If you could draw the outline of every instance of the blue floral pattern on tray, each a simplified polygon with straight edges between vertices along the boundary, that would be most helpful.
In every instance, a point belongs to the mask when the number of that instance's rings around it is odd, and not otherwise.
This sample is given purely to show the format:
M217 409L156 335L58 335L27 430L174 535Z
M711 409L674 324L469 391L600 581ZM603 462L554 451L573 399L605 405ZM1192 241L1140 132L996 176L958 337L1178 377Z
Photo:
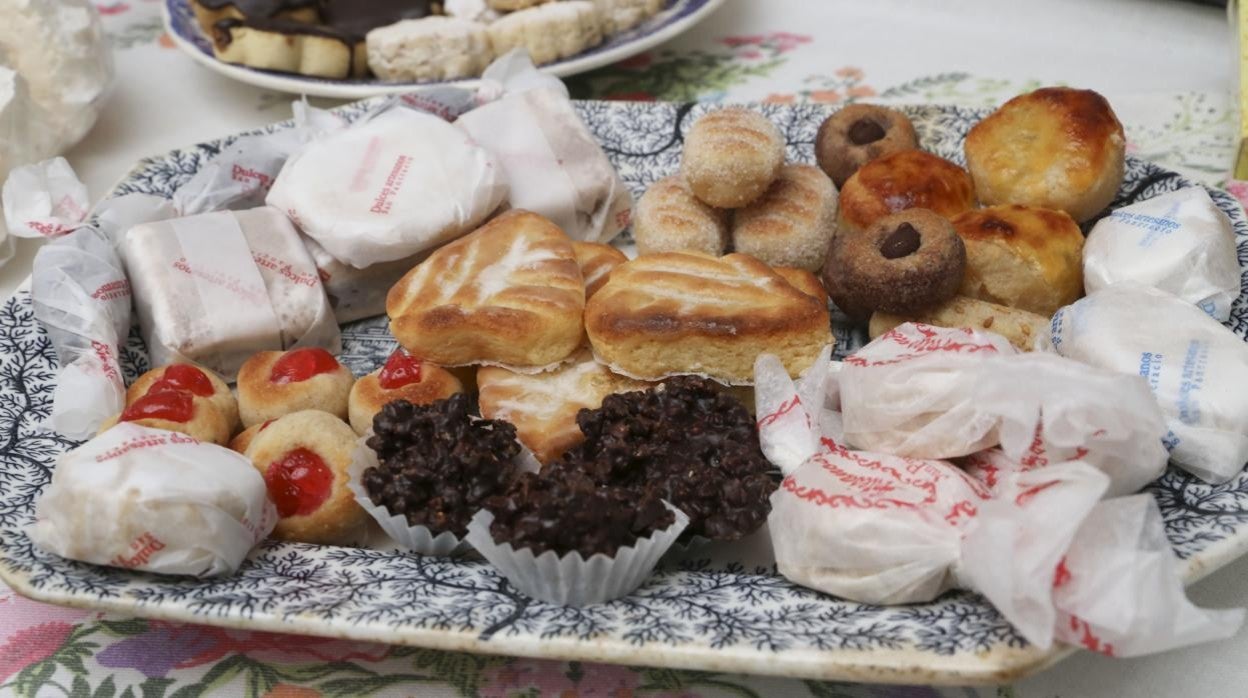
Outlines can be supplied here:
M254 551L238 575L212 580L176 579L79 564L42 552L24 534L57 455L75 444L39 428L49 411L56 360L46 336L34 321L28 293L19 293L0 309L0 568L15 587L45 599L208 623L241 624L415 644L582 659L697 667L730 656L732 669L830 678L854 675L845 666L887 668L897 680L1004 679L1009 671L1034 667L1054 657L1027 646L993 608L975 594L954 591L928 604L888 608L848 602L791 585L769 565L749 565L722 555L691 554L665 562L649 583L625 599L581 609L554 606L522 597L487 565L470 558L427 558L406 553L267 542ZM1170 541L1193 577L1227 563L1248 543L1248 476L1242 473L1226 485L1208 486L1173 468L1148 489L1159 501ZM677 169L684 131L708 107L676 104L583 102L576 106L634 193ZM232 138L228 138L141 161L113 194L143 192L167 196ZM926 149L960 162L964 134L984 112L954 107L907 107ZM817 105L766 105L761 107L788 139L790 160L810 161L814 134L829 108ZM344 360L358 374L379 366L394 345L382 317L344 326ZM1181 176L1130 158L1117 206L1189 185ZM1248 220L1229 194L1210 192L1233 222L1241 266L1248 267ZM123 352L124 369L131 378L147 368L142 342L134 334ZM1241 296L1228 323L1240 336L1248 336L1248 302ZM835 323L841 354L862 344L862 332ZM342 109L347 117L359 116L375 101Z

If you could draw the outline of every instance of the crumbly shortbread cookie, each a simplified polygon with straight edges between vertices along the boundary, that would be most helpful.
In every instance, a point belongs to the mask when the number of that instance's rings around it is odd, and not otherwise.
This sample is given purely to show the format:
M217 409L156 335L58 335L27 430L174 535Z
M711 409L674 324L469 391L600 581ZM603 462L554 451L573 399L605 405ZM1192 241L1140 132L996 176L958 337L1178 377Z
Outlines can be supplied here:
M367 34L368 65L378 78L388 81L444 80L479 76L494 57L486 26L477 22L447 17L436 16L401 22L373 30Z
M520 46L527 49L534 63L540 65L572 56L600 43L603 38L600 16L593 3L586 0L573 0L546 4L512 13L487 26L494 52L498 56Z
M600 14L604 34L610 36L631 29L659 13L663 8L664 0L593 0Z

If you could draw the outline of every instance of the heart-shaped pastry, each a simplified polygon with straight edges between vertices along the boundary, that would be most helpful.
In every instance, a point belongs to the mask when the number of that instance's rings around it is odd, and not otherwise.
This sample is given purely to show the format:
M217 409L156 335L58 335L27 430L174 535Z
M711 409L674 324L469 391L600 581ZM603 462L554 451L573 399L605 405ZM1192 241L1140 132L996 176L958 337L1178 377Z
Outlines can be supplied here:
M786 278L752 256L737 254L715 257L698 253L674 252L642 256L614 269L606 285L591 298L584 313L587 333L597 358L618 372L638 379L655 380L678 374L702 374L730 384L752 383L754 361L760 353L776 354L793 376L807 368L832 338L826 302L793 285Z
M392 333L412 355L446 366L473 364L498 364L516 367L546 367L564 360L578 348L583 337L582 316L585 303L584 281L570 239L548 219L529 211L513 209L464 237L441 248L402 278L389 292L386 305Z

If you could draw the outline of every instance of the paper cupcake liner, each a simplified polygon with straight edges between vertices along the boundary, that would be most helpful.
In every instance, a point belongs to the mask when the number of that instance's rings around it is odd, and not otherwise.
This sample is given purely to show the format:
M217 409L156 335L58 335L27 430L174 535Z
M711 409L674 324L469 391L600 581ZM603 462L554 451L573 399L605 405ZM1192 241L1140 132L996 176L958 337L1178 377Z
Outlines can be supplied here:
M667 504L677 518L672 525L617 551L614 557L596 553L587 560L577 551L560 556L549 550L535 556L529 548L516 549L509 543L498 544L493 538L489 530L495 516L487 510L479 511L470 522L465 539L515 587L524 594L543 601L568 606L584 606L616 599L634 591L649 577L657 563L688 524L688 516Z
M388 536L401 546L419 554L435 556L447 556L467 550L466 542L448 531L435 535L428 527L410 525L404 515L391 513L385 505L379 505L372 501L362 482L363 473L369 468L379 465L375 452L365 444L372 432L358 439L348 471L348 487L361 507L378 523Z

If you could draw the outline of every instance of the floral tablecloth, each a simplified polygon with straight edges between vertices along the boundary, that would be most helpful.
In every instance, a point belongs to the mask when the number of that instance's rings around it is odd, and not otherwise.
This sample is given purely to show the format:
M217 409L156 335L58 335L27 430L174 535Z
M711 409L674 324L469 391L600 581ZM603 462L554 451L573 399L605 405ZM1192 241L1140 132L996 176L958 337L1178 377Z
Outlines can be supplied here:
M1230 30L1219 10L1185 3L1067 0L1006 6L985 0L943 3L897 0L862 2L781 0L765 3L733 0L698 28L661 48L568 81L578 98L846 103L851 101L936 102L989 106L1044 83L1064 83L1092 87L1108 95L1127 128L1130 151L1212 185L1225 186L1235 147ZM148 698L229 695L288 697L358 695L604 696L762 696L873 697L947 695L1242 695L1248 677L1240 662L1248 637L1144 660L1116 661L1083 654L1017 686L964 689L865 686L734 675L491 657L151 621L51 606L23 599L0 584L0 691L2 695ZM92 134L68 158L98 197L139 157L287 117L290 96L236 84L203 69L178 52L161 29L158 0L98 2L117 52L119 83L108 110ZM1246 605L1248 591L1233 582L1248 572L1243 560L1194 588L1197 601L1214 606ZM0 287L7 295L28 272L32 241L23 241L18 257L0 273Z

